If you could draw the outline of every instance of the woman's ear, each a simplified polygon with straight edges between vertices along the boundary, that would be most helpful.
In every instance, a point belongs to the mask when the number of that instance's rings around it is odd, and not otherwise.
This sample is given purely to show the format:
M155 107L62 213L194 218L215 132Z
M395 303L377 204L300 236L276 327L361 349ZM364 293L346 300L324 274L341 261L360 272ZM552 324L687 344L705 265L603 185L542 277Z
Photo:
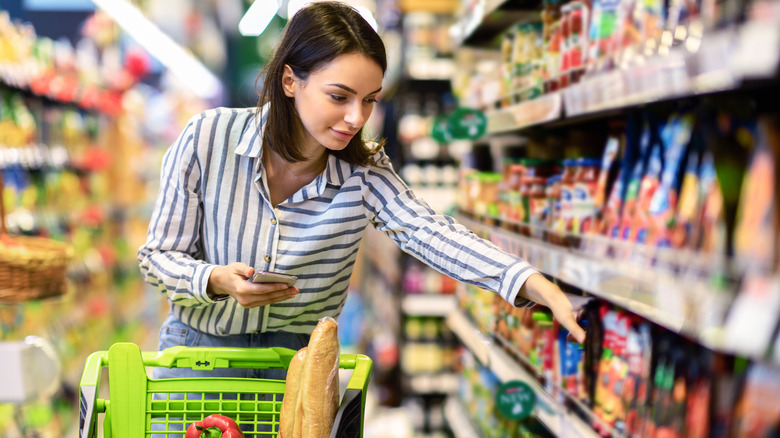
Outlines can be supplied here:
M282 84L284 92L287 97L293 98L296 85L297 78L291 67L285 63L282 79Z

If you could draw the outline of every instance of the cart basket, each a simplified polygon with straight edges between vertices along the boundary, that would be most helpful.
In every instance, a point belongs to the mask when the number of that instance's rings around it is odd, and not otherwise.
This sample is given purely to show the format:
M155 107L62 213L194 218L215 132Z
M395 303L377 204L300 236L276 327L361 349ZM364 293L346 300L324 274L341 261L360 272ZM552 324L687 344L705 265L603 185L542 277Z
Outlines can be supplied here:
M188 425L211 414L222 414L235 420L244 431L245 437L276 437L279 429L279 417L285 386L284 380L211 377L152 379L147 376L146 367L189 368L195 370L209 371L218 368L265 369L287 369L296 351L278 347L263 349L238 348L190 347L177 346L158 352L141 352L137 345L130 343L116 343L107 351L95 352L88 357L80 384L80 413L79 434L81 438L98 437L98 415L103 414L103 436L107 438L182 437ZM363 430L365 396L372 369L372 360L366 356L358 354L340 354L339 368L353 370L336 416L330 438L362 438ZM101 368L108 367L110 400L99 398L98 392Z

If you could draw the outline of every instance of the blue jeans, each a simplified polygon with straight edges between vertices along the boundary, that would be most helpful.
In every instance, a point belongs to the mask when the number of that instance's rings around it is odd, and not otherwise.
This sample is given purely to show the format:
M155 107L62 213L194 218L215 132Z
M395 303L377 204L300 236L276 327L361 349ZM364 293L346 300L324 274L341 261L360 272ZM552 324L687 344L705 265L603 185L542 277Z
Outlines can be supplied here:
M272 347L283 347L297 350L308 345L309 335L280 332L252 333L240 335L218 336L199 331L181 322L173 313L169 313L160 330L159 339L159 350L181 345L191 347L267 348ZM153 370L152 375L154 379L194 377L223 377L252 378L285 380L287 371L283 369L236 369L230 368L224 369L216 368L211 371L203 371L184 368L166 368L158 367ZM185 394L154 394L154 400L182 400ZM252 432L271 431L266 427L252 427L255 425L241 424L242 429L246 432ZM184 431L183 425L173 422L168 424L168 431ZM165 431L165 424L152 422L152 431ZM182 435L156 434L152 437L171 438ZM186 394L188 400L200 399L200 394ZM236 398L235 394L222 394L223 399L230 398ZM207 400L211 396L217 394L206 394Z

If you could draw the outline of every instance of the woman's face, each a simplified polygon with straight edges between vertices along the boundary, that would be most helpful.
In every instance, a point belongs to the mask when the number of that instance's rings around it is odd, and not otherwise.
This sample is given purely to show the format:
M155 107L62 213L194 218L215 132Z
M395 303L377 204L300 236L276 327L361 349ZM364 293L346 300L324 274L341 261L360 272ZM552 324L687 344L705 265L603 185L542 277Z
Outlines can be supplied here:
M306 150L313 154L320 145L330 150L343 150L351 139L366 122L371 113L378 94L381 90L383 75L381 68L376 62L359 53L342 54L311 74L305 82L293 74L289 66L285 66L283 85L286 95L294 99L294 104L305 130Z

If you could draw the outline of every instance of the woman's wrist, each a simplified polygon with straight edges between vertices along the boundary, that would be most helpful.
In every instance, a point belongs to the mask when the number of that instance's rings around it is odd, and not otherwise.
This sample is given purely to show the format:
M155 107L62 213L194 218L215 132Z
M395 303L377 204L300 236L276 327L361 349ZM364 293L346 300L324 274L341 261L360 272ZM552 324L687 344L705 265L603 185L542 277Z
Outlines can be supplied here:
M228 298L230 294L222 293L221 288L218 287L220 274L223 267L221 266L216 266L211 272L208 280L207 287L207 294L210 299L216 301L220 301Z

